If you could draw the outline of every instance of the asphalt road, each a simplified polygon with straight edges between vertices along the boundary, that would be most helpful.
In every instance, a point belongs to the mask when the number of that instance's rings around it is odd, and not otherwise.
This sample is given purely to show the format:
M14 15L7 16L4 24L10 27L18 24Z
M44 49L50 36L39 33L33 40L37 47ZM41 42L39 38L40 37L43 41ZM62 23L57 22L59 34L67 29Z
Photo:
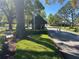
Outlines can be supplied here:
M62 54L64 58L65 59L79 59L79 35L74 34L69 32L59 31L58 31L54 29L48 29L49 31L50 37L54 39L51 39L55 42L58 47L59 48L61 48L59 50Z

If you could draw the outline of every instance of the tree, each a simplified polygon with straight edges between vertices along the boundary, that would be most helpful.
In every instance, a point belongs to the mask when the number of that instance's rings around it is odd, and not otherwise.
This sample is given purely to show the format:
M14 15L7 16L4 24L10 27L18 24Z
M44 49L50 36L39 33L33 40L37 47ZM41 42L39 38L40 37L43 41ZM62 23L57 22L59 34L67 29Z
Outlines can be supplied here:
M71 4L74 9L77 5L77 1L79 0L71 0Z
M57 15L55 15L49 14L48 19L49 26L50 25L57 25L61 23L62 23L63 19L61 18Z
M64 20L68 22L72 25L70 26L73 27L75 19L79 16L79 8L75 8L75 10L71 5L69 1L67 4L58 11L57 15L64 19L66 19Z
M15 0L16 3L16 18L17 18L17 30L16 30L17 33L19 38L22 38L23 37L23 34L25 32L25 20L24 20L24 0ZM35 0L36 3L34 3L35 8L34 8L37 12L36 13L38 13L38 11L40 12L40 9L38 8L39 7L41 6L40 3L38 3L38 0ZM63 0L61 0L62 2ZM38 5L37 5L38 4ZM34 12L35 13L35 12ZM23 32L22 32L23 31ZM22 36L21 35L22 35Z
M62 4L65 0L45 0L45 3L50 5L51 4L58 2Z
M44 10L44 6L42 4L39 0L35 0L34 4L36 4L34 6L36 11L40 14L41 10Z
M79 24L79 16L77 19L76 17L75 23L76 25Z
M32 17L32 12L34 11L34 7L32 3L32 0L24 0L25 3L24 4L25 9L24 10L25 20L26 22L25 23L27 24L27 28L29 28L30 23L31 25Z
M0 0L0 9L3 11L7 18L9 25L9 30L12 30L12 24L13 20L15 17L14 12L15 14L14 9L13 1L11 0Z
M22 38L24 38L25 32L25 25L24 12L24 0L15 0L16 12L17 25L16 30L16 36L21 39Z
M50 4L58 2L61 3L62 3L66 0L45 0L46 4ZM71 4L71 5L74 9L77 5L78 0L69 0Z
M46 21L46 14L44 10L43 9L40 13L40 14Z
M26 14L31 14L31 12L27 12L27 11L29 11L29 9L27 9L28 5L27 6L25 6L26 9L24 10L24 0L15 0L15 6L16 6L16 19L17 19L16 35L18 38L23 38L24 37L23 35L24 35L25 32L25 19L24 19L24 11L26 11ZM34 2L35 3L34 6L35 7L34 10L36 10L38 8L40 12L40 9L42 9L42 8L40 8L41 5L40 3L41 3L35 0ZM31 8L30 8L30 11L31 11ZM31 1L31 0L30 0ZM28 1L29 2L29 1ZM39 7L39 8L38 7Z
M54 16L51 14L49 14L48 19L48 21L49 25L53 25L54 20Z

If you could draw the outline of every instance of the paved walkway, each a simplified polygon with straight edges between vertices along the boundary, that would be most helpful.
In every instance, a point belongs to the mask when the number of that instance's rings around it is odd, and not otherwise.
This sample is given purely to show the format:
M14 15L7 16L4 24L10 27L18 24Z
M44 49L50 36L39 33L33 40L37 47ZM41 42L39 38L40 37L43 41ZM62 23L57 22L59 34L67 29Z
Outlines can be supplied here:
M64 32L64 30L62 31L58 31L54 28L50 28L52 29L48 29L49 31L50 36L54 39L53 40L60 49L59 50L64 54L62 55L66 58L64 59L79 59L79 35L73 34L69 32Z

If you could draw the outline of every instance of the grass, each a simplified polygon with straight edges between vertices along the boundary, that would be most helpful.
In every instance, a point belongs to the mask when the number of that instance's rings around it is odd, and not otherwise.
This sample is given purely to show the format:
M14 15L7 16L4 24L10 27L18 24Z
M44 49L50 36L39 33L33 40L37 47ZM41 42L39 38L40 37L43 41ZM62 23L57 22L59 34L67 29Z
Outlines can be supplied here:
M55 48L54 44L49 38L48 34L37 34L35 35L30 35L31 38L29 38L23 39L19 41L16 43L17 47L16 56L15 54L15 59L62 59L59 53L58 54L58 50ZM1 34L0 33L0 44L4 41L2 40L1 39L3 38L1 37L5 35Z
M31 37L31 39L27 38L29 39L24 39L17 42L17 53L16 51L15 59L61 59L61 57L58 53L58 52L53 43L49 38L47 34L41 34L39 35L33 35L29 36Z

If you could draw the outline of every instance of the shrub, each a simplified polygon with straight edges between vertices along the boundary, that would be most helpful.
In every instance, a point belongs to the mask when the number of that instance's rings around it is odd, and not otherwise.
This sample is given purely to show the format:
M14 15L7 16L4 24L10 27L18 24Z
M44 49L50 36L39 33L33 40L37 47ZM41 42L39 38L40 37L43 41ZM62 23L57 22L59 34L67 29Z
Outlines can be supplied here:
M79 32L79 28L74 28L74 32Z

